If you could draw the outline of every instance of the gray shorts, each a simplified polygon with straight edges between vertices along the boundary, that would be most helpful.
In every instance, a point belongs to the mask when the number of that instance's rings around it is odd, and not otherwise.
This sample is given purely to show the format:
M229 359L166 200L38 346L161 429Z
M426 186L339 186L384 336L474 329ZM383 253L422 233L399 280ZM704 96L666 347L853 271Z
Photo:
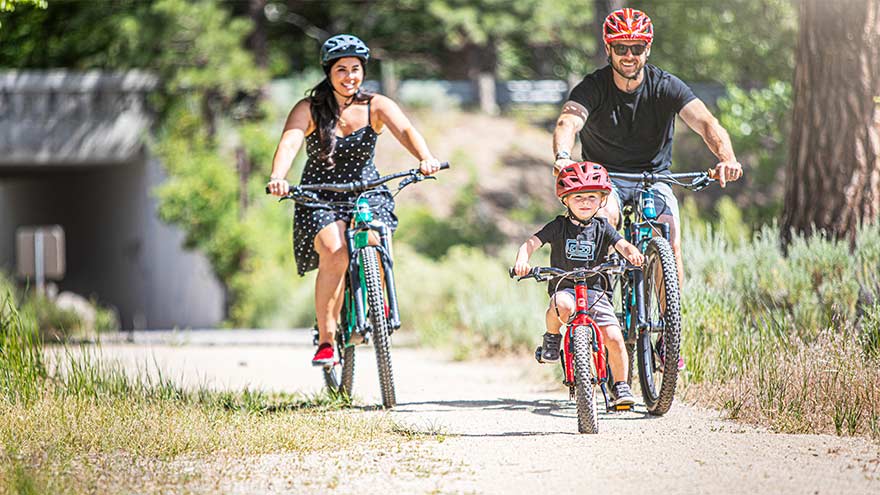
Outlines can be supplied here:
M665 183L656 183L649 188L654 191L655 197L655 207L658 217L662 215L669 215L673 216L676 225L680 225L679 205L670 185ZM637 202L640 190L637 186L639 182L620 179L612 179L613 189L622 212L624 202Z
M608 295L604 291L588 290L587 294L588 298L587 304L589 315L599 327L614 326L620 325ZM557 293L563 292L569 294L574 300L576 291L572 288L567 288L559 291Z

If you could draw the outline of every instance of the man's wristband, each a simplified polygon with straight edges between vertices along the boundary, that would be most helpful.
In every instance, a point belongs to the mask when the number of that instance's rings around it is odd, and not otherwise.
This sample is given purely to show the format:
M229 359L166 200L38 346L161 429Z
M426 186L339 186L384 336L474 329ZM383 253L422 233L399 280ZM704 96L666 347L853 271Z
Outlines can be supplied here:
M555 156L555 160L566 159L571 159L571 154L567 151L558 151Z

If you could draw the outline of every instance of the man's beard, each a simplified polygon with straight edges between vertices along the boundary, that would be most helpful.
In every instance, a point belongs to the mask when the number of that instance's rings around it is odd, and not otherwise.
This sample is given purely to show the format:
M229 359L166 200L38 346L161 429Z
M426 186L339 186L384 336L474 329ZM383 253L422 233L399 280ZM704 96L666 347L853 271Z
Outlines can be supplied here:
M612 68L621 76L627 79L634 80L638 79L642 69L643 69L645 64L639 59L636 60L636 65L631 68L632 72L631 75L627 75L624 68L622 64L622 60L617 60L616 65L613 59L611 61Z

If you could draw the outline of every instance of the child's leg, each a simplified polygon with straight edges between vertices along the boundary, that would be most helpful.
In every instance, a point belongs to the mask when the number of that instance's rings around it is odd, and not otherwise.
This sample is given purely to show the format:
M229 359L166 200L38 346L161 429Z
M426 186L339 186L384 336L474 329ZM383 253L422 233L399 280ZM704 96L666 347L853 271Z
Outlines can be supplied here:
M615 381L622 381L626 382L628 379L628 359L622 334L621 329L618 325L614 324L599 327L604 339L604 343L608 353L608 361Z
M602 292L591 290L588 293L588 302L591 316L596 323L604 339L604 343L608 353L608 362L615 381L628 381L628 363L625 345L621 329L613 307L607 295Z
M560 334L560 328L569 318L575 309L575 300L573 295L565 291L558 291L550 298L550 304L545 316L546 322L547 333L556 334Z
M574 310L575 306L574 296L564 291L556 292L551 298L550 305L547 311L546 316L546 320L547 332L544 334L541 349L541 362L551 362L558 361L560 352L559 351L562 338L560 331L561 325L566 322Z

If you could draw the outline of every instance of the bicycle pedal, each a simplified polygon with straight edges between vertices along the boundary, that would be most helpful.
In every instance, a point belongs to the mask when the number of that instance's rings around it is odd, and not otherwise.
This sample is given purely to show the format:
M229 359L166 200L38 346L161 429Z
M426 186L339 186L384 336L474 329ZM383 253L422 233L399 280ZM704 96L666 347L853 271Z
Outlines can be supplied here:
M616 405L612 408L616 411L627 411L632 410L632 405L626 404L624 405Z

